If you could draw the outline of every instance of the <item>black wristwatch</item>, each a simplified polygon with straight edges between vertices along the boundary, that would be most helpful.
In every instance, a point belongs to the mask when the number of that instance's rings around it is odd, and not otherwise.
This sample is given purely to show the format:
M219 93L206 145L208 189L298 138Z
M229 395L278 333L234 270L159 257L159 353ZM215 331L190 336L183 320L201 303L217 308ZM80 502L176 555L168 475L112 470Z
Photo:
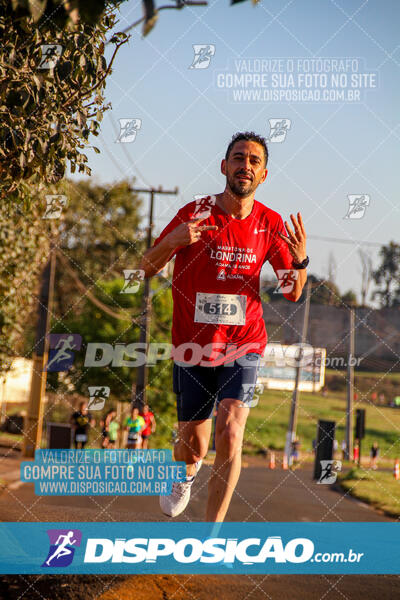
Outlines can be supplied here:
M296 263L294 260L292 263L292 267L297 270L304 269L308 266L309 262L309 258L308 256L300 263Z

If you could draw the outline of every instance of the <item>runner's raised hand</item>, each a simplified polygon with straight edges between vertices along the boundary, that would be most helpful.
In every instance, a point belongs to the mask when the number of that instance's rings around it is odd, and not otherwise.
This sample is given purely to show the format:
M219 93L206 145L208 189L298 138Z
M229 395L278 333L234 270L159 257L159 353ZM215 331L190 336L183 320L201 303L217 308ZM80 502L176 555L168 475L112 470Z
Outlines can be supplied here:
M281 232L278 232L279 236L287 243L289 250L295 261L295 262L300 263L307 257L306 248L306 234L303 221L300 212L297 213L298 221L291 213L290 217L294 228L294 233L287 221L284 222L288 236L283 235Z

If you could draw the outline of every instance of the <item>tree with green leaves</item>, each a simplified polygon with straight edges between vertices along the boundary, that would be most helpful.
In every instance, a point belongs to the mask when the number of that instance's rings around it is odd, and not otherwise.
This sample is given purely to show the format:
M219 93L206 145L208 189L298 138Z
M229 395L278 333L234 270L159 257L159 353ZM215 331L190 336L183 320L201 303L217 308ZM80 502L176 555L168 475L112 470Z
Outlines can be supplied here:
M49 27L49 22L54 22L60 30L66 28L72 29L82 23L93 25L97 24L101 18L107 6L118 6L123 0L30 0L11 0L9 4L14 12L14 18L19 20L22 27L29 31L33 23L37 27L43 29Z
M108 64L104 56L106 34L114 27L116 19L114 2L105 10L97 24L81 23L74 26L73 30L64 27L57 20L60 14L65 18L66 12L62 6L47 18L45 27L35 26L35 17L21 16L22 7L17 3L0 0L1 15L0 22L0 31L2 42L0 49L0 89L1 111L0 134L0 172L2 182L0 188L2 197L19 201L23 198L29 199L32 186L56 184L64 175L68 161L72 170L90 174L87 156L84 149L91 146L90 137L98 135L100 124L104 113L110 106L104 102L104 88L118 49L128 40L128 35L120 33L113 36L114 52ZM18 4L17 14L11 7ZM24 2L25 5L37 4ZM46 11L41 18L45 19Z
M15 356L24 354L23 347L26 321L35 304L35 293L38 283L38 277L48 258L49 246L49 233L44 230L41 211L38 204L33 204L28 218L18 205L11 202L0 211L0 253L1 257L0 274L0 372L6 372L9 368L10 360Z
M38 225L44 226L51 223L51 228L43 229L43 247L48 257L50 240L52 241L56 255L56 265L53 306L52 310L53 320L62 320L72 314L81 314L88 296L95 301L98 295L104 298L104 292L101 286L103 282L123 277L123 269L136 269L144 247L144 236L140 226L140 216L141 202L132 187L135 181L124 180L115 184L99 185L88 180L76 182L64 179L53 189L67 201L58 219L48 221L42 220ZM25 328L25 354L30 355L35 337L36 315L31 315ZM106 309L108 304L106 299L104 303ZM115 313L115 307L110 310ZM121 313L121 318L127 317Z
M144 250L143 232L140 228L140 216L141 201L133 190L134 179L120 181L116 184L98 185L88 181L73 182L69 180L63 180L58 187L58 191L66 196L67 204L58 229L58 262L56 284L57 313L59 318L74 305L75 310L79 310L79 298L82 294L63 265L62 258L66 259L82 281L96 296L97 281L107 281L123 276L123 269L135 269Z
M85 148L90 147L99 152L92 144L90 137L98 135L103 114L111 106L104 101L104 88L118 49L130 39L125 32L114 33L108 41L105 36L115 27L117 10L124 0L0 0L0 33L2 41L0 49L0 173L1 177L0 197L20 201L30 197L26 182L32 186L56 184L64 175L68 162L72 172L91 173ZM150 32L157 20L159 11L170 8L180 9L187 5L201 5L207 2L177 0L174 4L159 7L151 0L143 0L144 16L126 29L126 32L143 21L143 36ZM104 55L105 43L114 43L115 48L108 65Z
M354 291L353 290L349 290L344 294L343 294L341 298L342 304L348 307L355 307L358 305L357 301L357 297Z
M379 252L381 263L377 269L373 273L373 278L378 287L373 294L373 298L377 298L381 307L400 307L400 245L392 240L388 245L382 246Z

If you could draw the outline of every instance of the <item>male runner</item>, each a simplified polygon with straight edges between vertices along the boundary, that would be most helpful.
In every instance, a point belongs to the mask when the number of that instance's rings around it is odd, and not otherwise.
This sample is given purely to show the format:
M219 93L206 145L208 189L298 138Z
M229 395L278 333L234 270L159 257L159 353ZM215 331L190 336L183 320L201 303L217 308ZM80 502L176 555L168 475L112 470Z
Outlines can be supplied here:
M178 439L174 449L175 459L187 463L187 481L173 483L172 495L160 497L161 508L168 516L177 516L187 507L192 483L208 450L214 404L217 399L217 413L215 443L216 455L210 479L206 520L212 522L223 521L240 474L243 433L249 410L248 390L255 387L259 358L263 355L267 340L259 291L259 277L264 261L269 260L279 278L290 272L291 286L281 287L285 297L292 301L298 301L306 280L306 236L301 215L291 217L293 228L285 221L286 231L280 215L254 199L255 190L266 179L268 154L265 139L252 132L233 135L220 169L227 179L224 192L188 204L180 210L144 256L141 265L146 277L151 277L161 270L172 257L176 256L172 286L174 304L172 332L174 366L173 388L177 396L178 424Z
M95 420L91 414L88 410L88 404L84 401L80 401L78 410L73 413L70 420L73 428L73 434L75 449L83 449L88 441L88 436L89 428L95 426Z

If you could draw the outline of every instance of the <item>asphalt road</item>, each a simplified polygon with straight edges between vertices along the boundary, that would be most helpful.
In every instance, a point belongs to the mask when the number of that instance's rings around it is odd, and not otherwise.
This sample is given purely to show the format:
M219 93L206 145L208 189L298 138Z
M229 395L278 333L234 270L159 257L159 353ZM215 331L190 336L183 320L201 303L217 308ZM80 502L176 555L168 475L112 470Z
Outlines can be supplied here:
M119 576L113 577L55 576L3 577L0 583L0 597L12 600L36 598L52 600L79 600L96 598L100 600L154 600L225 600L277 599L282 600L384 600L399 597L399 576L287 576L283 575L249 576L245 575L195 576ZM247 465L243 470L227 516L229 521L390 521L388 517L330 487L312 482L311 468L292 471L269 470L260 459L245 459ZM33 484L20 484L16 482L0 496L0 520L7 521L162 521L169 520L160 513L157 497L39 497L34 495ZM179 520L189 522L203 520L207 495L207 483L211 466L205 465L201 470L195 483L190 505Z

